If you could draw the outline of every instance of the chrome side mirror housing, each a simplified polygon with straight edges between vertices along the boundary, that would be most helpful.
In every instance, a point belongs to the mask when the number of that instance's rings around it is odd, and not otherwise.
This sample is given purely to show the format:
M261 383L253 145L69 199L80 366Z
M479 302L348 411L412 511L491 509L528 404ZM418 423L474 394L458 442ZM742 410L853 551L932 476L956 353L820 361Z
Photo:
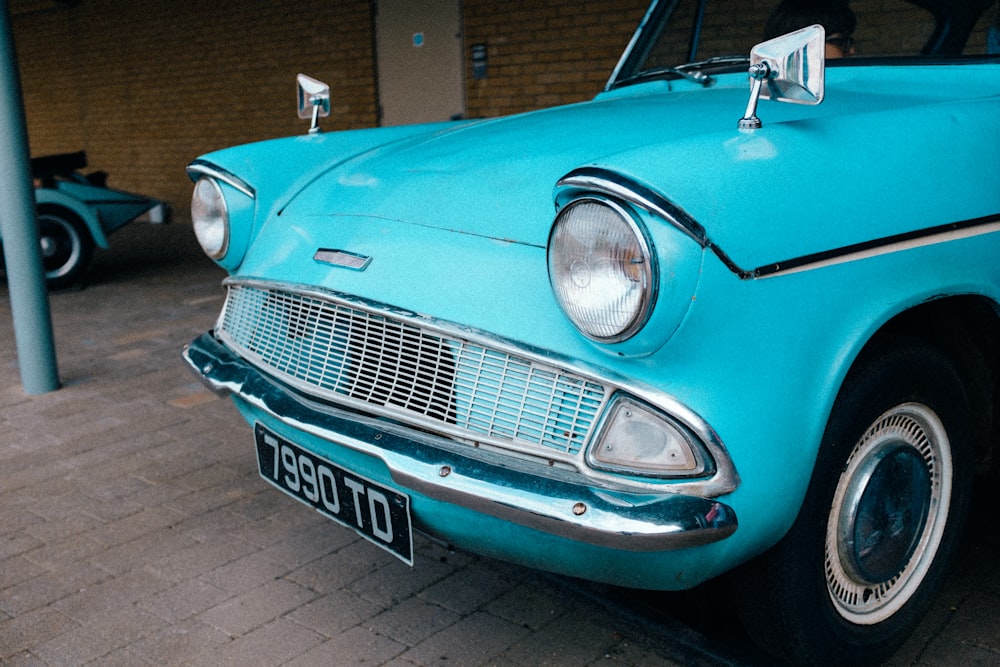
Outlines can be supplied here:
M297 74L298 118L311 120L311 126L308 133L317 133L321 131L318 122L319 117L328 117L330 110L330 90L328 85L304 74Z
M751 81L750 99L745 113L737 125L741 129L758 129L763 125L756 114L758 101L762 98L782 102L816 105L823 101L825 90L825 29L820 25L813 25L759 44L751 50L749 74Z

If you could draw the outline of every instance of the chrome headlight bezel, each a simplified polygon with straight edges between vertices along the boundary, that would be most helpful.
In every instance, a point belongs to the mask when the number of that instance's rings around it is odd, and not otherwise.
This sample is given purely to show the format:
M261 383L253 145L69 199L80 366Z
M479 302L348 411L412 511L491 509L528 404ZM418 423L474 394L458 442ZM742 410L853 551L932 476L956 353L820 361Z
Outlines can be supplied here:
M567 317L584 336L599 343L617 343L633 337L647 323L655 305L659 271L652 241L640 219L626 206L609 198L597 195L586 195L569 202L558 213L549 236L547 256L550 283L557 302Z
M195 235L203 251L212 259L219 260L226 256L229 249L231 229L229 209L222 189L217 180L208 176L200 176L196 182L193 190L191 207L192 221Z

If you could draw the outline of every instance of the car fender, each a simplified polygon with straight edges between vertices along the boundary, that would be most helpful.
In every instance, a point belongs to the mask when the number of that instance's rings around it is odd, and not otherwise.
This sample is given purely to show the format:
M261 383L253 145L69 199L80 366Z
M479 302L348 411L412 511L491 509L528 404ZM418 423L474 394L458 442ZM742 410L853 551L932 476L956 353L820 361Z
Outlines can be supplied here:
M996 268L984 272L980 261L959 261L978 254L987 258L1000 243L1000 233L995 232L809 270L794 274L763 278L740 279L714 263L709 263L689 317L668 344L650 360L648 382L660 373L662 389L678 397L716 429L741 477L741 486L725 499L740 516L739 547L751 555L770 547L784 535L796 517L814 469L819 446L838 392L862 351L894 318L938 299L976 297L998 303ZM919 269L931 265L930 256L943 253L952 258L949 276Z
M46 188L35 188L35 195L36 205L48 204L63 207L78 216L85 224L95 244L102 249L107 249L109 245L105 234L100 224L99 218L94 210L86 204L75 198L54 190Z

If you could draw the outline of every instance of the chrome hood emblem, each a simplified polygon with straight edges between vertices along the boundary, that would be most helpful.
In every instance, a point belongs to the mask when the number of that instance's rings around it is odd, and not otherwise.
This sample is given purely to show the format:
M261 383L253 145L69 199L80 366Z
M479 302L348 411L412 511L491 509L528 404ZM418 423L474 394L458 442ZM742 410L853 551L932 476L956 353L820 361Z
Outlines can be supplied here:
M313 258L315 261L325 263L330 265L358 271L362 271L366 269L372 258L369 256L338 249L327 249L321 248L316 251Z

